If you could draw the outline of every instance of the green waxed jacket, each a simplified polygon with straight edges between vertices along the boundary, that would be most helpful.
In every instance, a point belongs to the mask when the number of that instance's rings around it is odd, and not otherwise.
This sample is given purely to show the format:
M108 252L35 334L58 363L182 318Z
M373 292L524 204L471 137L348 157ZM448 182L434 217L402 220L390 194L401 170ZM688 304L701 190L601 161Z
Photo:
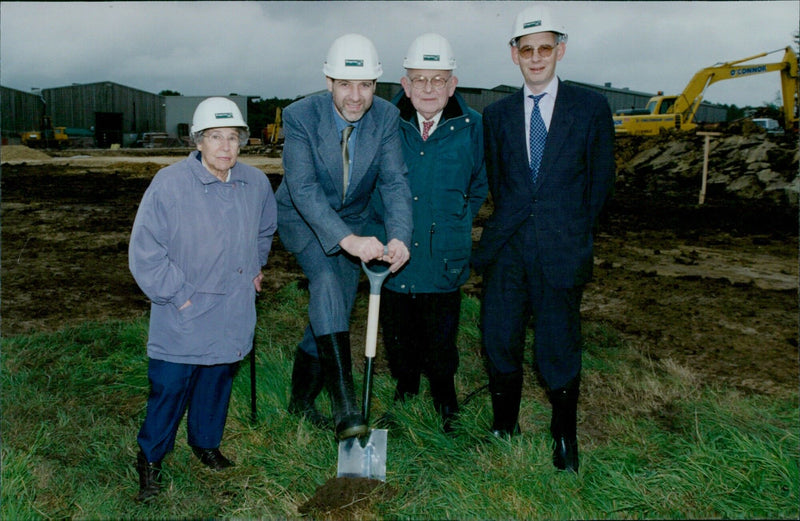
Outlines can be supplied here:
M410 246L411 258L406 266L386 280L384 288L403 293L434 293L454 291L467 281L470 272L469 263L472 246L472 223L487 195L488 187L484 159L482 116L468 106L457 92L451 97L436 128L427 141L422 140L415 111L409 98L401 90L392 101L401 111L400 130L404 158L408 171L412 195L413 233ZM382 201L374 197L371 231L383 241L385 237L380 217Z

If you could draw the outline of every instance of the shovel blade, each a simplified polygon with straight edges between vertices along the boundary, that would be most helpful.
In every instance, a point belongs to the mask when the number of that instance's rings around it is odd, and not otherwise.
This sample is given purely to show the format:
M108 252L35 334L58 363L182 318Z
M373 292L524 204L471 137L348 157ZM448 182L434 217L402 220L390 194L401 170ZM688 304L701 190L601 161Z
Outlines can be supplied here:
M372 429L367 439L353 437L339 442L338 455L337 477L375 479L385 481L386 475L387 429Z

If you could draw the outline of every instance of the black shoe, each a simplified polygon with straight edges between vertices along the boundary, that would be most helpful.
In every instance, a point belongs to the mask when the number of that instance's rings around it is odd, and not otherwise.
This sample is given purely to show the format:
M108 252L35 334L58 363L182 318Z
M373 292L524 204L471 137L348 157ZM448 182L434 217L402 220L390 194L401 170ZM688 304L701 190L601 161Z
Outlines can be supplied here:
M335 424L336 439L340 440L365 435L369 431L364 418L358 407L355 395L352 371L350 340L349 332L338 332L331 334L315 337L319 354L319 360L322 368L324 384L330 398Z
M512 429L504 428L492 428L490 432L496 438L510 438L521 434L521 430L519 425L517 422Z
M518 422L523 380L523 376L521 371L504 374L491 371L489 386L493 411L493 421L491 429L492 435L498 438L511 437L522 433Z
M219 450L218 448L205 449L196 447L191 447L193 452L200 460L206 466L213 470L218 471L235 465L232 461L228 460Z
M440 414L442 419L443 431L447 434L452 434L456 431L454 425L458 418L459 409L457 407L454 409L444 406L439 409Z
M429 375L428 378L434 407L441 416L444 433L449 434L454 432L453 424L456 420L459 412L459 407L456 394L453 375L441 376L435 376Z
M553 440L553 465L560 470L566 470L577 473L579 465L578 443L576 434L577 428L577 404L579 395L580 379L580 373L562 388L548 391L548 396L552 405L552 413L550 429Z
M579 465L578 448L577 438L570 438L561 437L554 439L553 446L553 464L557 469L570 471L577 474Z
M326 429L332 427L332 419L319 412L313 403L323 388L323 382L321 366L319 360L298 348L296 352L292 375L291 396L288 411L293 414L306 418L313 425L319 428Z
M160 482L161 462L148 462L143 452L140 450L137 456L137 462L136 466L139 477L139 482L140 488L135 500L138 502L147 502L155 498L160 492Z

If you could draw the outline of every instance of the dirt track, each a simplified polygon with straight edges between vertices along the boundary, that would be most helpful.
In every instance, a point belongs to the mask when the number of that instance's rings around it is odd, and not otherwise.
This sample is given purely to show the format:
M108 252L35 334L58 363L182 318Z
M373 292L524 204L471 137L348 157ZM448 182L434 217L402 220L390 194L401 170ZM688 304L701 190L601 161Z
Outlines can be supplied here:
M749 212L727 206L698 209L688 202L686 208L630 203L637 195L621 189L605 214L596 243L596 279L587 289L583 307L586 320L607 323L623 333L636 347L656 359L671 358L695 372L708 383L723 382L750 392L773 394L796 393L798 381L797 306L798 269L796 228L785 223L785 213L778 216L781 222L773 225L770 215L758 209L750 212L757 222L745 221ZM89 319L128 318L145 314L149 306L127 270L127 241L138 202L156 170L184 156L20 158L4 146L2 162L2 334L9 335L54 329ZM302 276L294 262L277 242L270 260L267 277L273 289ZM280 173L280 160L259 156L243 156L242 160L263 169L274 181ZM465 290L477 293L481 281L472 278Z

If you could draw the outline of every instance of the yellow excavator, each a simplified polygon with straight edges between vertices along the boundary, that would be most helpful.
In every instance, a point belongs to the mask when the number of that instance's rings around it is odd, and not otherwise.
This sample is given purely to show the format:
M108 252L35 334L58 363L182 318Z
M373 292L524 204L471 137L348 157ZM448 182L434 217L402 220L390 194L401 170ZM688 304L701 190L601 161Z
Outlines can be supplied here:
M645 110L647 114L618 115L614 117L615 133L625 135L654 135L666 130L674 129L684 131L694 130L697 126L694 119L707 87L719 81L742 78L768 72L780 72L782 93L784 128L788 131L794 129L798 122L798 97L800 97L800 83L798 79L798 56L790 46L785 48L763 53L739 60L713 65L697 72L680 95L672 96L657 95L650 99ZM773 63L742 65L743 63L781 51L785 52L781 61Z

